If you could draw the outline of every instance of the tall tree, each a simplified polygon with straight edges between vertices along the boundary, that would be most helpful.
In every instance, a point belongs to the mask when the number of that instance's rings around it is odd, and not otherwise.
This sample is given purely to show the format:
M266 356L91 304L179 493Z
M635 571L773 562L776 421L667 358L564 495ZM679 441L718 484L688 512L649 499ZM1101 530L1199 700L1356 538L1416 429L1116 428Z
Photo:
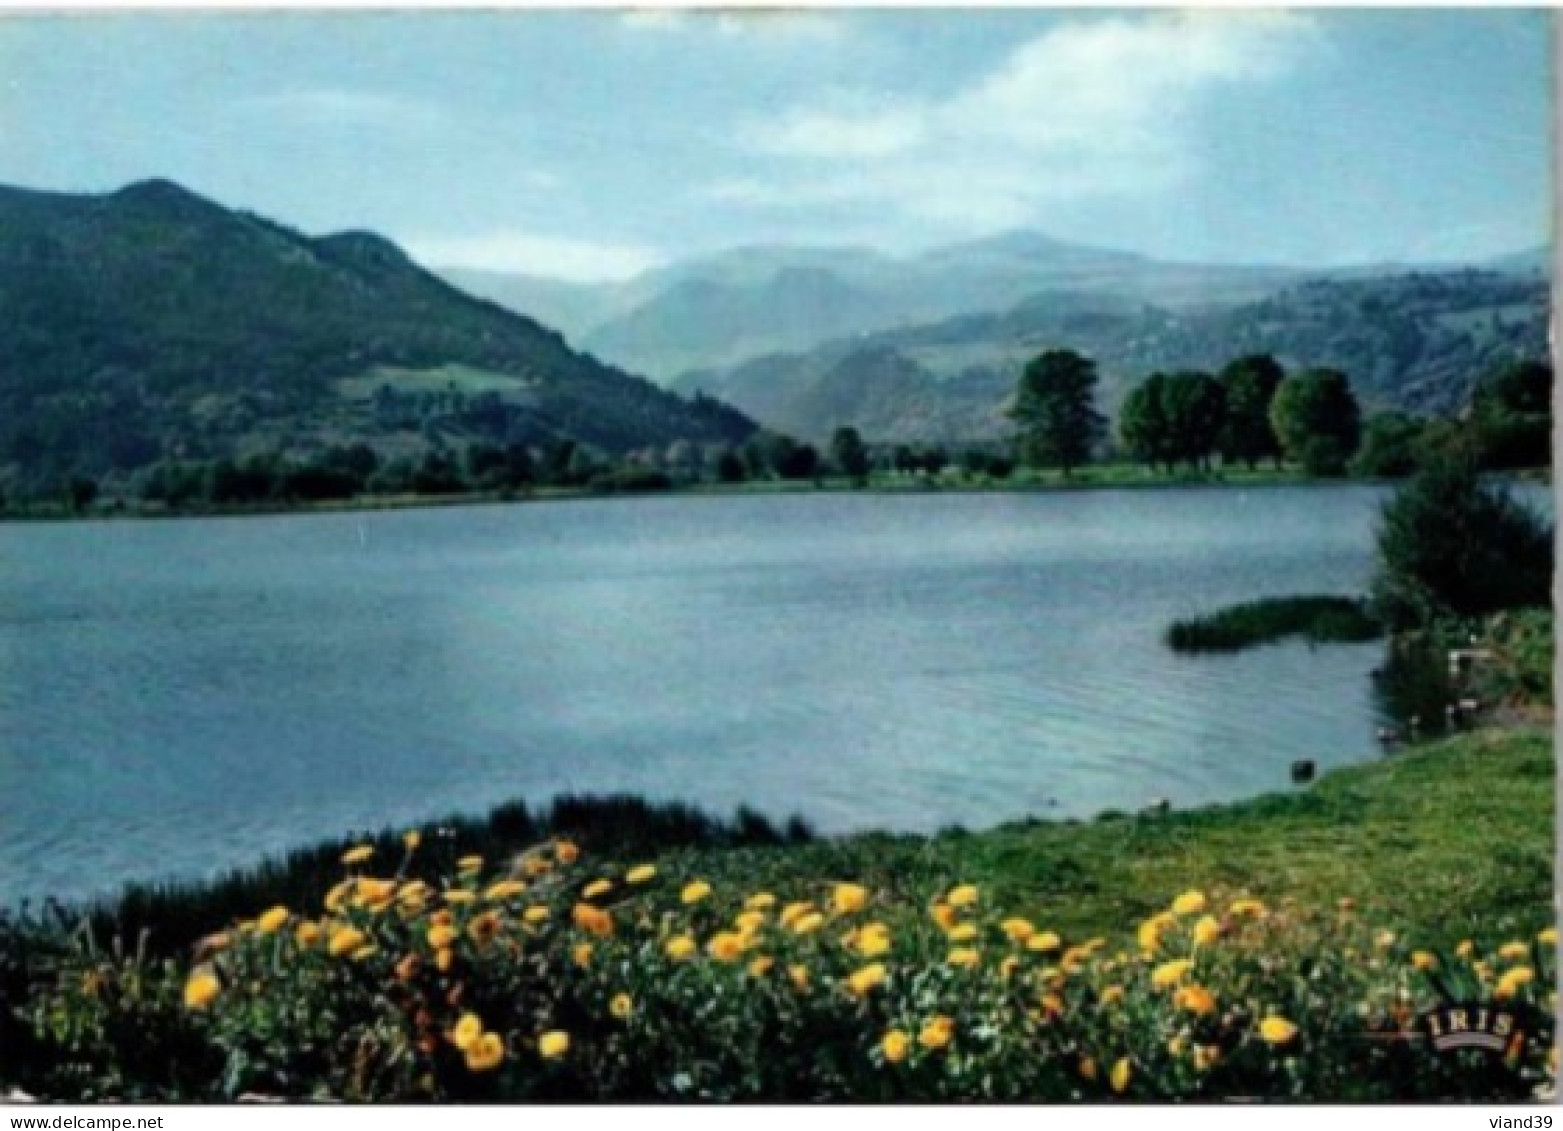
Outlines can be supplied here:
M1119 436L1125 446L1154 472L1162 463L1171 471L1173 460L1170 448L1170 428L1166 410L1164 393L1167 378L1164 374L1154 373L1130 392L1120 410L1118 424Z
M1360 409L1345 374L1333 369L1317 369L1287 377L1278 388L1271 406L1271 423L1288 458L1301 463L1310 475L1340 475L1359 444L1361 424Z
M870 467L870 459L868 450L856 428L848 426L836 428L830 443L832 460L842 473L858 482L866 480Z
M1284 368L1270 355L1250 355L1232 361L1221 371L1220 380L1226 392L1226 419L1221 442L1221 453L1225 461L1242 461L1252 470L1261 459L1271 458L1280 466L1281 447L1270 419L1270 411L1275 393L1285 378Z
M1094 361L1070 350L1051 350L1030 361L1023 371L1009 415L1019 426L1017 445L1023 457L1034 466L1060 468L1067 479L1074 469L1087 462L1105 427L1105 419L1095 409L1095 389L1098 379Z
M1226 395L1224 387L1212 376L1204 372L1191 371L1173 374L1165 380L1163 402L1169 434L1169 448L1173 459L1185 462L1192 468L1208 467L1211 456L1217 449L1226 417Z

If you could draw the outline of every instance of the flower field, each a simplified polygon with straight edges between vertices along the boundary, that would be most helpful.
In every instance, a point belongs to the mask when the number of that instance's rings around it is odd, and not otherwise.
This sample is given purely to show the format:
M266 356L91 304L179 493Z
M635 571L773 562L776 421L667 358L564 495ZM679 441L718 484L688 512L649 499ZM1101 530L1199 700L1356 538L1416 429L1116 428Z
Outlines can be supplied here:
M1104 936L1072 937L1051 924L1048 907L999 906L982 886L953 879L915 900L846 878L747 886L650 863L608 868L566 840L548 840L501 862L462 856L435 882L408 877L425 846L414 831L393 858L367 844L344 853L341 878L310 906L266 908L206 939L191 959L154 959L83 943L58 962L47 989L25 1004L29 1038L52 1049L43 1090L48 1097L226 1099L255 1096L354 1100L1013 1100L1080 1101L1526 1097L1549 1084L1556 931L1439 951L1361 914L1348 898L1320 907L1223 890L1169 892L1165 908ZM1533 1021L1497 1055L1434 1052L1417 1026L1418 1012L1443 1000L1505 1003Z

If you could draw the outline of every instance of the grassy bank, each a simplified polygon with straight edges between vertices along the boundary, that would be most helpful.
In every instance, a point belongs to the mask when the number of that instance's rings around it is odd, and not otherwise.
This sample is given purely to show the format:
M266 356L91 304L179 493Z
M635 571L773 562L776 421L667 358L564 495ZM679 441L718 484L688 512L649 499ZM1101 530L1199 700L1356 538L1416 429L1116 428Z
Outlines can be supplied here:
M1297 636L1313 643L1353 643L1370 641L1383 635L1383 627L1364 600L1335 596L1298 596L1263 599L1228 607L1210 615L1173 622L1164 638L1171 649L1183 652L1233 652Z
M1545 1046L1517 1053L1520 1073L1435 1056L1412 1042L1364 1039L1408 1030L1414 1012L1449 992L1537 1004L1548 1014L1554 973L1552 923L1553 749L1546 731L1481 731L1327 777L1308 790L1182 813L1029 824L931 838L874 836L755 847L694 846L613 858L579 843L540 842L524 855L440 861L423 883L409 880L432 850L426 842L366 844L333 867L334 885L270 909L257 903L203 959L158 960L84 938L47 940L23 924L0 933L6 1081L52 1095L233 1096L245 1091L366 1098L1211 1098L1236 1095L1324 1098L1525 1094L1544 1071Z

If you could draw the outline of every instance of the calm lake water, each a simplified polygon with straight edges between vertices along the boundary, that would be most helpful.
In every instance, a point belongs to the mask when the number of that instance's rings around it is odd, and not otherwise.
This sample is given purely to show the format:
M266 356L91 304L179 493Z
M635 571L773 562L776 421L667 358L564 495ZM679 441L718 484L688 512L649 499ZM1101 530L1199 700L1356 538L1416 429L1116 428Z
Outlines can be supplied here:
M742 802L781 818L798 811L826 831L933 828L1138 807L1162 796L1181 806L1287 788L1290 761L1312 757L1323 767L1379 757L1369 670L1382 660L1381 646L1273 646L1235 657L1178 657L1159 642L1169 620L1258 595L1365 590L1379 488L1326 488L902 496L681 497L304 517L0 526L0 903L48 893L77 897L134 878L200 874L317 838L572 791L628 791L728 810Z

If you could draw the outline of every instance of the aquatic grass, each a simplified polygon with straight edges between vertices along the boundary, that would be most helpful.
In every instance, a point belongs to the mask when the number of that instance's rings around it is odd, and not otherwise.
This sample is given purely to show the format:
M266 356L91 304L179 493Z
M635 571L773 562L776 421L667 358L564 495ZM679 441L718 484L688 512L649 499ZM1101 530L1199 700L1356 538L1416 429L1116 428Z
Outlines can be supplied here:
M1164 637L1170 648L1183 652L1233 652L1297 636L1314 643L1359 643L1379 638L1385 631L1366 600L1335 596L1298 596L1264 599L1231 606L1205 616L1173 622Z

